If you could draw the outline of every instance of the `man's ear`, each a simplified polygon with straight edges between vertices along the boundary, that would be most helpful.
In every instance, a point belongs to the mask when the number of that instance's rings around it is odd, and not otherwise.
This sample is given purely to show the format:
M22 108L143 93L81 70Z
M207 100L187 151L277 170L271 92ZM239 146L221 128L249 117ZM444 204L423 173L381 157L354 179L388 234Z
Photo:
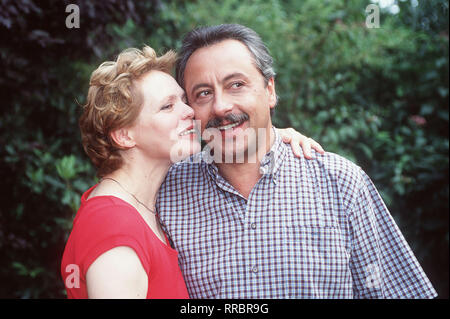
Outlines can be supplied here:
M122 128L115 130L111 131L110 136L113 141L120 147L126 149L133 147L136 144L134 140L130 135L131 135L128 129L126 128Z
M268 81L266 89L268 90L269 98L269 107L272 109L276 106L277 102L277 97L275 88L275 84L274 77L271 77Z

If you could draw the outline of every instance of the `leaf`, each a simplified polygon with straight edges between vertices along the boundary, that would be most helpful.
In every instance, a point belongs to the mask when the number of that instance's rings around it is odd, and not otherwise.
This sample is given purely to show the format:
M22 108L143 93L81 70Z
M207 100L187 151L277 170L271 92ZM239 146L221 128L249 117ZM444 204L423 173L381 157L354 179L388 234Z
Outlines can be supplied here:
M57 161L56 166L57 171L60 177L64 179L65 180L69 180L73 178L74 178L77 173L76 166L75 168L76 163L76 159L74 155L68 155L70 156L65 156L61 159Z

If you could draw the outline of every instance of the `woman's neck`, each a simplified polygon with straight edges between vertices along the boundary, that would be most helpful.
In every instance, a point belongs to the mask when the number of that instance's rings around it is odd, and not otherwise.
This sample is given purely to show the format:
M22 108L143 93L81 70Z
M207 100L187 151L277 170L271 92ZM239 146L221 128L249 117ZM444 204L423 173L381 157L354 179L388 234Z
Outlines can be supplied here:
M143 203L146 207L154 209L157 193L166 176L171 163L168 161L161 161L154 159L143 159L139 161L135 158L132 160L127 162L119 169L110 174L104 176L104 179L110 178L120 183L121 187L127 192L134 195L139 201Z

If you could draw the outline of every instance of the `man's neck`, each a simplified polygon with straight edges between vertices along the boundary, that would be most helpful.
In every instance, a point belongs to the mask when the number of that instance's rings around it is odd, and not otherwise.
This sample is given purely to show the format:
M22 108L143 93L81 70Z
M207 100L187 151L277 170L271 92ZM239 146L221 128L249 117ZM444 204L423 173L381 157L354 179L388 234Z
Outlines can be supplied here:
M274 130L270 127L268 136L264 142L260 144L255 153L246 157L243 163L217 163L218 171L240 194L246 198L248 198L253 188L262 176L260 172L260 163L263 158L270 150L275 140Z

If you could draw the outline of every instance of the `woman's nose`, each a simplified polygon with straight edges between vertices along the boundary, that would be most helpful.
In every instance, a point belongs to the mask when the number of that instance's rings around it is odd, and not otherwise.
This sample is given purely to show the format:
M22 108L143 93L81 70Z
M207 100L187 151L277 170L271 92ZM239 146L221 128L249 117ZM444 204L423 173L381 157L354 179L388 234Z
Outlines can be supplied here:
M194 111L190 106L185 103L183 103L183 119L190 119L194 118Z

